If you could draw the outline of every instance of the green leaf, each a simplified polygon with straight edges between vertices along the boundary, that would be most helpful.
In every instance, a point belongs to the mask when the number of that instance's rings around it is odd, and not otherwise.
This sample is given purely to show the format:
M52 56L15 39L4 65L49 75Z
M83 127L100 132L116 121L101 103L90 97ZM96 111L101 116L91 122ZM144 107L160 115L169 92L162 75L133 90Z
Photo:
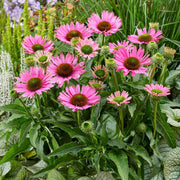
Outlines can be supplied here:
M172 84L175 77L180 74L180 71L178 70L171 70L169 73L169 75L166 79L165 83L169 85L171 85Z
M19 172L18 172L16 177L15 180L26 180L26 169L23 167L22 167Z
M0 166L0 177L6 174L10 171L11 167L11 166L10 162L7 162L1 165Z
M60 172L54 169L49 172L46 180L65 180L65 179L61 174Z
M144 147L139 145L134 145L134 150L136 154L136 155L141 157L148 162L151 167L152 165L151 159L148 153Z
M0 164L2 164L11 160L15 158L17 155L30 149L31 145L30 146L30 142L28 138L26 138L22 144L20 145L22 146L18 146L18 143L14 144L11 148L4 156L0 162Z
M29 134L30 138L30 143L31 141L32 146L36 147L36 143L38 135L38 130L40 129L40 125L34 125L30 130Z
M116 164L118 171L119 175L121 176L122 180L128 180L129 173L128 160L126 153L124 151L120 151L117 153L116 153L112 151L109 154L109 158Z
M27 114L25 109L23 109L25 108L21 106L16 104L7 104L9 105L1 106L0 109L1 110L13 113L18 114Z
M67 143L61 146L50 154L49 156L57 156L61 155L61 156L68 153L72 153L75 154L82 150L82 149L87 146L80 144L76 142L69 142L71 143Z

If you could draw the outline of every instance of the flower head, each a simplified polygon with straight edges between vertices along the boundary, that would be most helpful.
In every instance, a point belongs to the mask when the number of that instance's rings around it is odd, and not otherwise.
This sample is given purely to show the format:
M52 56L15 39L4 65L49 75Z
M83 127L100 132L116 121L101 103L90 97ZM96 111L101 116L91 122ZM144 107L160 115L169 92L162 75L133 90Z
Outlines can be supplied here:
M18 77L15 78L20 82L14 82L15 86L14 90L15 90L19 93L25 93L21 96L24 97L29 97L31 98L36 94L40 95L43 92L49 90L49 89L54 86L50 83L51 78L50 74L44 74L44 73L43 69L36 67L38 66L34 67L30 67L30 72L27 71L27 69L24 73L20 74L20 78Z
M77 111L79 109L81 110L86 109L92 106L93 105L98 104L98 102L100 99L100 95L97 95L97 93L95 89L87 85L88 86L83 85L80 91L80 85L75 86L66 87L65 91L61 93L60 94L58 98L63 105L68 107L72 109L73 111Z
M113 34L117 32L121 26L122 25L121 20L119 17L114 16L114 14L113 12L103 11L101 17L101 19L98 14L93 13L89 19L88 20L88 26L93 32L98 33L103 33L105 35L109 35Z
M87 58L90 60L90 59L98 54L97 50L100 49L98 44L94 41L91 39L83 39L85 40L81 40L76 46L75 49L79 52L80 56L84 56L82 57Z
M50 59L51 59L52 53L48 51L37 51L35 54L34 60L40 64L41 65L49 63Z
M164 96L171 94L169 93L170 89L166 87L162 87L164 86L162 84L158 84L154 85L155 84L149 84L151 85L146 84L144 88L148 93L154 96L159 96L157 97Z
M92 132L93 128L94 128L94 124L90 121L84 121L81 125L81 129L84 133L88 133Z
M147 33L146 28L142 28L144 29L137 29L138 33L138 37L137 35L129 35L127 39L132 42L138 44L147 44L151 41L159 42L159 38L160 39L164 36L161 36L162 32L163 31L159 30L156 33L156 30L154 28L150 29Z
M108 72L106 68L105 67L105 66L98 65L94 67L92 71L91 69L92 73L92 76L98 79L103 79L107 77Z
M121 48L117 51L115 55L115 59L117 64L117 71L123 70L123 75L127 75L130 71L131 72L131 76L135 76L136 73L140 74L144 74L148 76L149 75L145 72L149 70L148 69L142 66L146 66L150 64L151 64L150 58L149 57L148 59L149 55L144 55L144 49L141 48L137 50L136 46L135 46L131 49L133 50L129 52L129 50L122 48Z
M134 46L130 43L128 42L130 41L125 41L125 40L122 42L117 41L117 44L113 43L109 43L110 54L111 53L116 53L119 48L123 48L131 50L131 48Z
M40 35L35 35L35 37L34 37L30 35L31 36L27 36L25 37L23 42L22 45L26 52L26 53L30 54L34 54L35 52L40 50L43 51L50 51L54 49L53 45L55 44L50 41L46 42L46 38L44 38L42 39Z
M69 24L63 25L59 27L58 28L56 32L56 36L59 40L68 44L71 44L71 39L75 37L80 37L78 38L84 39L90 36L91 36L91 30L87 29L86 28L84 24L81 24L78 22L77 21L75 25L72 21L69 26Z
M133 97L128 97L128 92L124 91L122 91L122 94L120 91L116 91L113 95L113 93L106 99L110 102L108 103L114 104L118 106L122 106L120 105L125 104L131 103L128 101Z
M82 62L78 64L76 64L77 62L77 57L75 57L72 55L68 53L66 56L66 57L62 54L61 53L59 57L56 55L55 57L51 57L52 60L47 70L53 77L51 82L53 83L57 83L60 88L63 84L65 80L66 81L69 83L69 80L72 79L76 79L80 78L81 74L85 73L86 71L87 70L83 70L85 62Z
M104 83L101 81L95 80L91 80L90 82L89 80L89 85L94 88L98 91L102 89L104 87Z

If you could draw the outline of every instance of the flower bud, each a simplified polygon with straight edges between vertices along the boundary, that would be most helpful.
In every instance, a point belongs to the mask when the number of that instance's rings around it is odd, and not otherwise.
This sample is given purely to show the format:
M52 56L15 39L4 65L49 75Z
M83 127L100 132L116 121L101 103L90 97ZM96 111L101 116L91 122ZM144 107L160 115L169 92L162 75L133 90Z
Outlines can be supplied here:
M165 59L167 60L171 60L169 61L173 60L174 56L174 55L176 52L176 50L169 47L164 47L164 54L163 54Z
M157 53L151 57L151 62L152 62L158 65L159 64L160 64L164 61L164 57L159 53Z
M94 88L98 91L99 91L104 87L104 83L101 81L95 80L91 80L90 82L89 80L89 85Z
M154 28L157 32L159 29L159 23L157 22L150 22L149 24L149 28L151 29Z
M147 46L148 51L150 51L150 52L158 49L158 46L156 42L154 41L150 41Z
M90 121L84 121L81 125L81 130L85 133L89 133L93 130L93 126L94 126L92 122Z
M35 64L35 62L33 56L28 56L30 57L26 57L24 61L25 61L25 63L28 67L36 65Z
M117 65L114 59L106 59L105 62L106 67L109 71L114 70L116 70L117 66Z
M100 54L102 55L106 55L110 53L110 51L109 46L103 45L105 46L102 46Z
M10 96L15 99L19 96L18 95L17 91L13 90L10 91Z
M136 129L137 132L140 133L145 133L147 128L146 124L142 122L143 123L140 123Z

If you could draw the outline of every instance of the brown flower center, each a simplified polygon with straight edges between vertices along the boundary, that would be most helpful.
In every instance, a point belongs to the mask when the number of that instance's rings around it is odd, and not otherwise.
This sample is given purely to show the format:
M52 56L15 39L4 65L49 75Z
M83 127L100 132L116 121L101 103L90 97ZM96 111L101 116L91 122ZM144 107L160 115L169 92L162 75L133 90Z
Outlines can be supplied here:
M31 91L35 91L41 88L42 86L42 79L38 78L32 78L28 80L27 85L27 89Z
M82 33L76 30L71 30L73 31L68 32L66 36L66 38L68 41L72 41L70 40L74 37L80 37L82 40Z
M57 68L56 72L59 76L66 77L70 76L73 72L73 68L70 64L66 63L61 63L63 64L60 64Z
M147 34L142 34L144 35L140 35L138 38L139 41L142 42L148 42L152 40L153 39L151 35Z
M32 47L33 51L35 52L40 50L44 50L44 47L42 45L38 44L34 44Z
M72 96L70 100L71 104L75 105L76 106L80 106L81 107L87 104L88 100L88 99L85 95L81 94L76 94Z
M139 68L140 66L140 61L135 57L129 57L124 61L124 65L127 69L131 70L135 70Z
M111 29L111 24L110 23L106 21L103 21L99 23L97 27L100 31L107 31Z

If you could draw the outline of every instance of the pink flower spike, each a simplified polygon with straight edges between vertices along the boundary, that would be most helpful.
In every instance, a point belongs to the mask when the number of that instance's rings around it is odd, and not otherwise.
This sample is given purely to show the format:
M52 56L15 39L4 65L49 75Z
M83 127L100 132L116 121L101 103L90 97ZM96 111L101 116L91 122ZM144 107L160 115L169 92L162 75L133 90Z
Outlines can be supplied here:
M56 38L65 43L70 44L71 44L71 40L74 36L74 38L76 37L80 37L78 38L84 39L91 36L92 32L91 30L87 29L86 28L84 24L81 24L78 22L77 21L75 25L72 21L69 26L69 24L63 25L57 28L56 34Z
M122 94L120 91L116 91L113 95L113 93L106 99L110 102L108 103L114 104L118 106L122 106L120 105L125 104L131 103L128 101L133 97L128 97L129 93L128 95L128 92L124 91L122 91Z
M87 71L85 70L84 69L83 71L85 62L80 62L79 64L75 64L77 63L77 57L75 57L72 55L68 53L65 57L62 53L60 56L55 55L57 56L53 57L52 55L51 59L52 59L50 64L47 69L47 73L48 71L53 77L51 82L53 83L57 83L58 85L58 87L62 87L63 84L66 80L68 84L69 82L69 80L72 79L76 79L80 78L81 75Z
M88 20L88 27L95 33L102 33L107 36L108 35L114 34L115 33L120 30L119 28L121 27L122 23L121 24L121 19L119 17L115 16L113 12L103 11L101 15L101 19L98 14L93 13L89 19Z
M169 93L170 89L170 88L165 87L164 88L162 84L158 84L154 85L155 84L149 84L151 85L146 84L144 88L148 93L154 96L165 96L171 94Z
M76 46L75 49L79 52L80 56L84 56L83 57L88 59L89 60L93 57L94 57L98 54L97 50L101 49L99 48L99 44L98 44L94 41L91 39L83 39L85 40L81 40Z
M47 42L45 37L42 39L40 35L35 35L35 37L34 37L30 35L31 36L26 36L23 41L22 44L22 45L25 50L27 54L33 54L37 51L41 50L42 51L50 51L54 49L53 45L55 44L50 41Z
M138 74L144 74L148 76L149 75L145 72L149 70L145 67L143 67L151 64L150 58L149 57L148 59L149 55L144 55L144 49L140 48L139 47L138 51L135 45L130 52L129 50L122 48L118 49L118 50L115 55L115 60L117 64L117 71L123 70L123 75L128 75L129 71L131 74L131 76L135 76L136 72Z
M66 106L74 111L87 109L87 108L92 107L90 106L100 103L98 102L100 99L100 95L97 95L98 92L93 88L87 85L88 86L83 85L80 91L80 85L75 86L66 87L66 91L63 91L63 92L59 94L58 100L65 106Z
M40 95L41 93L46 91L53 87L53 86L50 81L51 79L51 78L50 74L44 74L44 73L43 69L37 67L37 66L35 67L30 67L30 72L27 71L27 69L24 73L20 74L20 78L16 77L16 79L20 82L14 82L15 86L14 90L15 90L19 93L25 93L21 96L23 97L27 97L31 98L36 94Z
M163 31L159 30L156 32L156 30L154 28L150 29L147 33L146 28L142 28L144 29L137 29L138 33L138 37L137 35L129 35L127 39L132 42L138 44L147 44L151 41L159 42L159 39L163 38L163 36L161 36L162 32Z

